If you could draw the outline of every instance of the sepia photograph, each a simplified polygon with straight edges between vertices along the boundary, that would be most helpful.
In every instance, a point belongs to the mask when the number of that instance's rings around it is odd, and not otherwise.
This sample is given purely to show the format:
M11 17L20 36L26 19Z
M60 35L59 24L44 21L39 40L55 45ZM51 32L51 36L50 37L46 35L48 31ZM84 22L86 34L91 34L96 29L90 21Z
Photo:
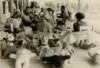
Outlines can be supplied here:
M100 0L0 0L0 68L100 68Z

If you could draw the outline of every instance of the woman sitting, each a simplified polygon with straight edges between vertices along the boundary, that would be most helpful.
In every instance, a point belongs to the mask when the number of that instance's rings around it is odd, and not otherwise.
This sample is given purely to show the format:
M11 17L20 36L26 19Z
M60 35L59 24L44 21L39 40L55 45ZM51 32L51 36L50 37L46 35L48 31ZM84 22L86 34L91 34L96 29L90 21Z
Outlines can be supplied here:
M55 21L53 20L56 20L52 18L54 18L52 15L52 11L54 11L50 8L47 8L46 12L44 13L41 20L37 25L37 31L45 32L50 33L52 33L52 28L54 27Z
M77 12L75 16L77 20L76 22L75 22L73 26L74 30L74 32L80 31L80 26L87 26L87 23L82 20L85 18L85 14L80 12L78 12L78 14Z
M7 31L13 32L17 33L22 31L23 30L22 28L22 24L21 20L22 22L20 11L16 10L11 18L8 18L6 22L8 23L5 25L5 28L9 29Z

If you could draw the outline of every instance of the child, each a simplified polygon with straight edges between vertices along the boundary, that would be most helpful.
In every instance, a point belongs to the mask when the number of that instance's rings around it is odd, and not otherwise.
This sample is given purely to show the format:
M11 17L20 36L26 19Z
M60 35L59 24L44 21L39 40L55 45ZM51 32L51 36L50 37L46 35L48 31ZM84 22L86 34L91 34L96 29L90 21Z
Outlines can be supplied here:
M16 10L11 18L8 18L6 22L8 23L5 25L5 28L8 28L8 31L17 33L22 31L22 27L21 18L20 11Z
M81 21L85 18L85 14L80 12L78 12L77 14L76 12L75 18L76 16L76 21L73 26L74 30L74 32L80 31L80 26L87 26L87 23L83 21Z

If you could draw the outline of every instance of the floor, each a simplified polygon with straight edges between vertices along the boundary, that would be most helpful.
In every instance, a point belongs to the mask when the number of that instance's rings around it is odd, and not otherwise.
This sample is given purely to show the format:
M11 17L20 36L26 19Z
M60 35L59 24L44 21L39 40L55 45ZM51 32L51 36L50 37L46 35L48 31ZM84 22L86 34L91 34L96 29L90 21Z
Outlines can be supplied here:
M74 48L76 49L76 51L75 55L71 56L73 57L73 59L72 63L69 63L66 61L63 67L66 68L100 68L100 65L93 64L90 59L90 58L87 53L88 51L87 50L83 50L78 48ZM30 67L31 68L35 68L33 67L38 68L50 68L48 64L45 64L42 62L41 61L38 57L34 57L36 58L32 58L30 64L31 62ZM15 60L7 59L0 59L0 68L14 68L14 64Z

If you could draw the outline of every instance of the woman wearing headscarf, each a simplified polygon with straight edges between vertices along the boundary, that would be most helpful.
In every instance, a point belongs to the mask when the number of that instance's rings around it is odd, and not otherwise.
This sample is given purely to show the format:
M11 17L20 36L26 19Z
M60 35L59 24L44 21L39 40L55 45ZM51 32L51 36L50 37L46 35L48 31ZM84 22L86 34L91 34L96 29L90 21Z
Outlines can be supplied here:
M56 23L53 15L51 14L53 14L53 10L51 8L47 8L46 12L45 12L41 18L43 18L40 20L42 21L38 23L37 26L37 30L43 32L52 33L52 29L54 28Z

